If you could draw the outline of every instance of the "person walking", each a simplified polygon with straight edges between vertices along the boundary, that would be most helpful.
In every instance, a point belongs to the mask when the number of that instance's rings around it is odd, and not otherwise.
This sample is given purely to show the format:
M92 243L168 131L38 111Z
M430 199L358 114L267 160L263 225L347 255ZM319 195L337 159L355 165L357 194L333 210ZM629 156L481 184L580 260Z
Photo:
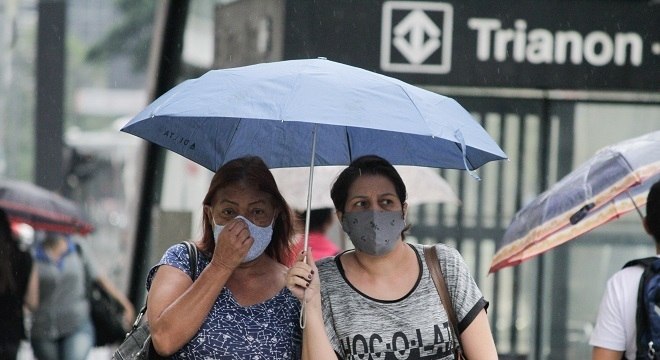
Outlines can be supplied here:
M636 337L637 339L636 318L638 292L641 277L644 270L642 266L632 266L621 269L608 279L605 291L600 304L594 329L591 335L589 343L592 347L592 360L604 360L635 359L637 350ZM647 196L646 215L643 220L644 229L654 239L656 254L660 259L660 180L651 186Z
M313 248L302 254L288 273L287 284L291 290L305 305L303 340L303 359L349 359L364 358L453 359L454 343L450 328L449 317L443 307L423 255L423 246L406 242L404 234L408 227L405 220L407 210L405 185L394 167L384 159L377 156L364 156L355 160L339 176L333 185L331 195L339 221L355 248L314 263ZM468 359L497 359L496 349L485 310L488 306L458 251L438 243L435 247L457 318L464 353Z
M0 322L2 326L0 333L0 359L16 360L21 340L27 339L24 324L24 312L26 308L30 311L37 309L39 297L38 288L39 284L37 272L37 265L33 262L30 252L20 248L17 240L13 234L7 214L0 208Z
M95 343L95 331L90 314L90 304L87 288L87 276L98 281L111 295L118 299L124 308L124 323L127 329L134 318L135 311L129 300L104 276L100 274L94 261L85 261L92 258L91 251L84 243L75 241L68 235L48 231L37 244L34 251L34 257L39 266L39 304L33 315L31 333L31 342L33 353L38 360L85 360Z
M182 244L172 245L149 273L147 279L147 312L154 350L162 356L170 356L174 359L285 359L296 360L300 358L301 335L298 326L300 303L285 285L288 268L284 265L294 236L294 223L291 210L279 191L271 172L261 158L251 156L231 160L217 170L211 181L208 191L203 201L203 235L196 243L199 253L196 279L192 279L186 246Z

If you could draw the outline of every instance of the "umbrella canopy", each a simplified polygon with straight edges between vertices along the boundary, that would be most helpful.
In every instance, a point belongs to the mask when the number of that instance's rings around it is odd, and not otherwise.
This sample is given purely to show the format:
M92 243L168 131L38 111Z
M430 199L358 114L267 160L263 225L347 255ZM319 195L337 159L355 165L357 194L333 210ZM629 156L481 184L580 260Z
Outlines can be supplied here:
M395 167L406 185L408 193L407 203L412 206L416 205L434 203L442 203L459 204L459 200L447 181L440 176L437 171L429 168L397 165ZM278 185L279 189L291 207L297 210L305 210L306 204L309 169L301 168L285 168L273 169L272 172ZM341 166L314 167L314 179L311 203L311 209L335 208L330 196L330 189L335 179L345 167Z
M305 60L292 60L210 71L199 78L183 82L157 99L125 125L122 130L171 150L213 171L229 160L247 155L259 155L271 168L311 166L313 144L315 146L313 163L317 165L346 165L361 155L376 154L395 164L473 170L490 161L504 159L506 155L482 127L453 99L419 88L393 78L358 68L320 58Z
M0 180L0 208L4 210L12 223L27 223L36 230L40 230L72 234L77 233L83 235L90 233L94 228L92 224L86 220L79 208L75 203L49 190L27 182L11 180Z
M304 60L290 60L210 71L196 79L186 81L176 86L150 104L121 129L179 154L213 171L232 159L250 155L260 156L270 168L295 167L322 165L347 165L360 156L373 154L381 156L393 164L473 170L490 161L505 159L506 155L482 127L455 100L380 74L321 58ZM313 176L311 170L308 185L308 211L311 205ZM306 227L304 249L307 245L308 231Z
M650 186L660 178L660 130L643 136L621 142L601 149L591 158L521 209L514 217L499 244L491 265L490 273L508 266L513 266L566 242L644 204Z

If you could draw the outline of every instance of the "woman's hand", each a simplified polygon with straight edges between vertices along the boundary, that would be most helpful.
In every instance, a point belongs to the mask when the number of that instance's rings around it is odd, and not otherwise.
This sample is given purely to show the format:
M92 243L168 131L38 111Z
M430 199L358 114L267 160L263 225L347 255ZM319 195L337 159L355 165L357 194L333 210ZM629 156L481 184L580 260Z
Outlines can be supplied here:
M247 254L254 241L250 234L247 224L241 219L233 219L227 223L218 236L211 264L215 266L220 266L228 269L232 271L239 266Z
M317 267L316 267L311 248L309 248L307 252L304 251L299 255L297 260L289 270L287 274L287 286L292 293L301 301L308 303L315 300L320 300L320 281Z
M338 359L329 341L324 324L321 305L320 284L320 280L317 267L316 267L311 248L309 248L307 252L303 251L298 257L297 261L289 270L287 274L287 287L303 304L301 311L301 326L303 329L303 336L301 360L312 359L316 360L323 359Z

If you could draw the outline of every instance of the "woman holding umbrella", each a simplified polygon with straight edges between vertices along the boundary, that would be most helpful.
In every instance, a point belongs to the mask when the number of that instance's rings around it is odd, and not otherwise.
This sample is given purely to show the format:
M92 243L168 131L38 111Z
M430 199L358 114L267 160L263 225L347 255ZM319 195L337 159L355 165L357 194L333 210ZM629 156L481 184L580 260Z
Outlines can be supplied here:
M423 246L405 243L406 189L401 177L389 162L377 156L365 156L355 160L338 177L331 190L331 195L339 219L355 248L319 262L317 267L313 261L312 250L300 255L299 260L289 272L287 285L305 305L305 325L303 333L303 359L388 358L392 354L399 358L451 359L454 346L450 333L448 314L444 311L422 255ZM458 321L457 325L464 353L469 359L498 359L485 310L488 305L471 276L460 254L454 249L438 244L436 250Z
M147 312L154 348L158 354L190 359L299 359L301 335L297 325L300 312L300 303L286 287L287 267L283 264L290 252L289 245L293 235L293 220L291 210L280 193L272 175L263 161L257 157L245 157L229 161L215 173L203 202L203 236L196 244L199 250L196 279L192 279L187 249L184 244L177 244L168 249L158 264L150 272L146 282L149 290Z

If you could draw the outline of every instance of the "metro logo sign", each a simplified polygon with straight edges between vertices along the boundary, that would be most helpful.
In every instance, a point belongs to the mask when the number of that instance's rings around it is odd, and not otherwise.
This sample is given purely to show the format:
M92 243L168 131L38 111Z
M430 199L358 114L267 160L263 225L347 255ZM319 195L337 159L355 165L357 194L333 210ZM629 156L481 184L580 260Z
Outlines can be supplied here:
M328 1L286 0L287 22L284 56L289 59L321 56L391 76L413 84L471 87L637 91L660 91L660 4L652 5L647 1L593 0L558 1L516 0L485 1L481 0L368 0L338 0Z
M451 69L452 29L453 25L453 7L448 3L405 1L388 1L383 4L382 16L381 49L380 65L384 71L442 74L448 73Z

